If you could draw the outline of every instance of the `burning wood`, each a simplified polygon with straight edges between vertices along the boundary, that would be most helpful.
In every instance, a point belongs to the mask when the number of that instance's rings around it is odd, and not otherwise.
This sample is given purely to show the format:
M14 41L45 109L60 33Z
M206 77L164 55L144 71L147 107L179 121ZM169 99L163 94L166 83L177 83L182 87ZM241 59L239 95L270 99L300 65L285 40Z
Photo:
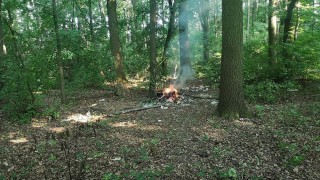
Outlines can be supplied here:
M176 102L179 98L178 90L174 88L174 85L172 84L170 84L168 88L166 88L162 91L162 95L159 99L159 100L161 99L165 99L170 102Z

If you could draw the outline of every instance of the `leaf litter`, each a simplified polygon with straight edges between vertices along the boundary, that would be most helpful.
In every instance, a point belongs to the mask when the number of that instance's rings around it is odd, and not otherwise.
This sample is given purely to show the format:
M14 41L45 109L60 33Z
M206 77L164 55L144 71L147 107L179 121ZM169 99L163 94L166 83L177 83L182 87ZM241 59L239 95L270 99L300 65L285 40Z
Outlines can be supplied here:
M94 91L77 100L77 104L64 113L60 120L49 120L48 118L36 119L30 124L19 126L1 121L0 152L0 178L13 179L116 179L220 179L226 178L245 179L261 178L266 179L320 179L320 159L319 154L320 140L319 114L303 110L303 115L311 119L301 119L305 124L298 125L290 122L291 118L301 118L283 115L290 103L306 109L310 104L319 102L319 98L305 98L303 93L298 95L299 99L294 99L290 102L267 105L254 117L230 121L214 116L214 112L217 104L217 93L207 86L200 80L193 81L184 89L184 93L194 95L199 93L207 94L209 98L186 97L186 100L178 104L170 104L154 102L158 107L109 116L108 115L134 108L142 108L142 100L146 99L144 90L132 90L128 96L124 97L99 95L100 91ZM251 112L255 111L255 105L249 105Z

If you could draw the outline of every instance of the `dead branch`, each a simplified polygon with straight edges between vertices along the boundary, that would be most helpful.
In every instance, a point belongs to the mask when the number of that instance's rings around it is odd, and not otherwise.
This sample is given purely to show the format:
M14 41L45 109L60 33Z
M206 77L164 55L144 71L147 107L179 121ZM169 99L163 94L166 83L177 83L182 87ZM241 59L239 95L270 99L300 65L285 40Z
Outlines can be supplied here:
M193 98L204 99L215 99L213 96L205 94L193 95L184 94L186 95L184 96L188 96Z
M140 111L150 109L161 107L161 105L157 105L153 106L149 106L147 107L136 108L124 110L111 114L107 115L107 117L112 117L117 115L124 114L136 111Z

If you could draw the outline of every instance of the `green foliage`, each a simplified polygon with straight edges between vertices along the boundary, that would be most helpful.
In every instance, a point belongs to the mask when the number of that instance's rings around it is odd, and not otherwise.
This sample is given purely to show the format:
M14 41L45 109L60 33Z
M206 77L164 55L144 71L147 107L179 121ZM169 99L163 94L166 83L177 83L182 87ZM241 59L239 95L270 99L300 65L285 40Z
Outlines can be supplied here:
M292 46L288 46L287 48L294 58L293 60L289 61L290 73L294 75L294 77L302 79L320 79L320 59L319 61L320 53L320 42L317 40L320 39L320 32L304 32L306 33L302 33Z
M10 119L19 121L20 122L24 122L29 121L35 112L33 110L33 104L31 95L29 90L27 87L27 80L29 77L27 73L22 72L20 67L18 65L17 61L14 57L10 57L5 59L7 62L3 64L6 68L2 73L4 83L2 88L0 92L0 99L5 103L3 107L4 114L11 118Z
M1 172L0 175L0 180L6 180L5 174L4 176Z
M169 174L173 172L174 168L172 165L168 165L161 169L148 169L139 171L133 170L132 170L128 173L121 174L109 173L105 173L103 177L103 180L107 180L122 179L134 179L138 180L153 179L161 179L165 177Z
M274 103L280 100L280 98L287 98L285 97L287 94L289 89L290 90L295 89L299 89L300 87L294 83L290 82L278 83L275 82L270 80L265 80L267 81L256 82L258 83L246 85L245 88L244 92L246 97L249 101L256 102L261 102Z
M305 160L305 156L302 154L304 150L299 148L298 144L296 143L291 143L283 141L279 143L279 146L280 152L284 154L284 160L287 166L289 167L293 167L301 165Z
M196 63L195 68L197 76L201 78L206 78L210 80L213 84L213 85L217 86L220 80L220 75L221 57L221 53L215 53L213 57L209 59L209 62L200 61Z
M104 174L102 179L105 180L120 180L121 178L121 177L113 173L106 173Z
M310 123L312 119L308 116L303 115L303 114L300 109L301 108L296 105L288 105L282 112L281 114L282 118L280 120L281 123L287 126L294 127L298 127L303 128Z
M265 113L264 114L265 107L261 105L255 105L254 107L256 116L260 118L262 118L263 117Z

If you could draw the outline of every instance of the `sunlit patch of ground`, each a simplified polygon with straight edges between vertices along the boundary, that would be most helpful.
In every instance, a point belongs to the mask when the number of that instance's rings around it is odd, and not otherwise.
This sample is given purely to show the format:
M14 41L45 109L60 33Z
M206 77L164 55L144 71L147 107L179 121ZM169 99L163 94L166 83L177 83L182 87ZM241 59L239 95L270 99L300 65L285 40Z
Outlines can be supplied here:
M133 95L122 97L114 96L102 91L75 94L75 104L57 119L49 119L35 120L30 124L18 126L6 123L1 129L0 150L0 178L13 179L99 179L107 178L112 179L220 179L231 173L239 179L320 179L319 135L320 127L316 122L319 117L318 110L314 108L311 112L303 110L303 117L296 115L297 109L293 113L291 109L282 104L268 105L273 108L265 108L259 117L230 121L216 117L212 118L216 103L216 99L192 98L185 107L183 103L166 108L157 108L115 115L111 117L107 115L142 106L146 93L142 90L131 92ZM206 85L200 86L202 82L197 81L189 87L189 94L205 93L209 94L211 98L214 93ZM298 101L293 100L296 106L312 104L317 99L303 97ZM283 116L287 110L291 116ZM300 124L295 123L294 118L298 119Z

